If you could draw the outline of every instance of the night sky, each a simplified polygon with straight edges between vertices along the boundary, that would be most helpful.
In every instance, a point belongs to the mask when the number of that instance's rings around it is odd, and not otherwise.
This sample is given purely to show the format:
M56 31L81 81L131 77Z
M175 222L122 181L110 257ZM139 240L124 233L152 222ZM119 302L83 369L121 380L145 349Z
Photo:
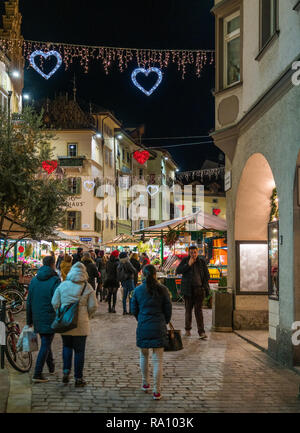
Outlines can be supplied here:
M20 0L20 7L23 18L22 32L25 39L59 42L139 48L214 49L214 19L210 11L214 0L143 0L139 2L132 1L50 0ZM149 98L141 92L131 83L131 72L137 65L133 63L122 73L116 68L106 77L101 61L91 64L89 73L85 74L75 63L67 73L62 67L48 82L39 76L32 68L25 70L25 90L36 100L47 97L53 98L55 94L68 92L71 98L73 85L72 80L75 72L77 82L78 98L112 110L125 127L133 127L140 124L146 124L146 137L172 137L205 136L214 128L214 103L211 91L214 87L214 66L205 66L201 78L197 78L193 71L189 71L185 79L181 80L181 75L173 65L164 71L164 79L159 88ZM199 169L206 158L218 160L219 150L212 144L201 144L191 147L166 148L172 153L181 170ZM197 142L204 139L192 140L188 138L184 140L144 141L148 146Z

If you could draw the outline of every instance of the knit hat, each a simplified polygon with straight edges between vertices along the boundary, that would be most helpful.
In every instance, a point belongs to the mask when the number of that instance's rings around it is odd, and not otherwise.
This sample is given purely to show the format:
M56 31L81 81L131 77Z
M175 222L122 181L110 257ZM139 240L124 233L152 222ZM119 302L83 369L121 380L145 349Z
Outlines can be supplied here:
M127 256L129 255L125 252L124 252L120 253L120 254L119 258L122 259L129 257Z
M118 250L114 250L111 254L113 256L117 258L118 258L120 253L119 252Z

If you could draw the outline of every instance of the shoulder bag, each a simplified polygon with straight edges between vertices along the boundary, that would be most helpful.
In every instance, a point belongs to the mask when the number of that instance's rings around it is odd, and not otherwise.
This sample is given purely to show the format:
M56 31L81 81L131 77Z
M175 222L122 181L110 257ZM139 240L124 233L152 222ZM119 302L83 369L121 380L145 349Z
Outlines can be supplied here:
M175 330L171 322L169 324L170 329L168 331L168 343L166 347L165 346L165 351L170 351L168 352L174 351L178 351L183 349L183 345L181 335L181 330Z
M83 294L87 284L86 282L78 300L73 303L57 309L56 315L55 319L50 327L57 333L65 333L74 329L78 326L78 315L79 305L80 299Z

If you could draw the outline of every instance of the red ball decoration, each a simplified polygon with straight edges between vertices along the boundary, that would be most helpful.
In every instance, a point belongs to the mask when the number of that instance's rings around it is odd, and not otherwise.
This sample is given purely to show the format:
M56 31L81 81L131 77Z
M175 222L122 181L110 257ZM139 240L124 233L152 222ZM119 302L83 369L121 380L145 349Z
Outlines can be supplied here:
M143 165L148 161L150 157L150 153L148 151L144 150L145 151L138 151L134 152L133 156L134 158L139 164Z
M20 246L18 249L18 250L20 253L24 253L25 249L23 246Z
M52 173L56 170L58 166L58 162L56 161L44 161L42 164L43 169L50 175Z

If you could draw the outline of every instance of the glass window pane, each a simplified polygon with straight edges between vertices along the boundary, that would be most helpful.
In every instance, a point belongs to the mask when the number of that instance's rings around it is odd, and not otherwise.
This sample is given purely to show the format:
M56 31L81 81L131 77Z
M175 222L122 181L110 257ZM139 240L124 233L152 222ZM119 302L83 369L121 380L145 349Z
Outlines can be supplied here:
M240 37L238 37L230 41L227 45L227 84L229 85L234 83L240 81Z
M236 17L227 23L227 35L231 33L240 28L240 16L238 16Z
M240 261L239 265L240 269L240 291L255 292L268 292L268 247L267 243L265 244L240 244Z

